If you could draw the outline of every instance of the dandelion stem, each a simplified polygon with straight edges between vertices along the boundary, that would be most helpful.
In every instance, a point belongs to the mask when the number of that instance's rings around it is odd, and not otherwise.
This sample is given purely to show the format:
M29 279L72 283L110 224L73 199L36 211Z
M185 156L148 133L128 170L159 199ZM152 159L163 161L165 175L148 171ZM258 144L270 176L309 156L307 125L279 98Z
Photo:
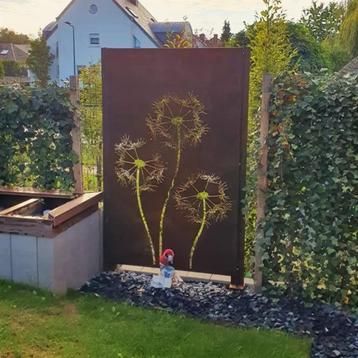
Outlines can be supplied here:
M177 132L177 137L176 158L176 165L173 177L169 188L162 208L160 220L159 235L159 252L160 256L163 250L163 244L164 224L165 216L169 200L170 200L171 193L175 185L175 182L179 171L181 159L181 146L182 148L181 139L181 131L180 126L176 126Z
M196 248L198 241L202 234L206 224L207 210L206 203L206 199L204 199L202 200L203 204L203 215L201 220L201 224L198 232L194 239L192 247L190 253L189 264L189 268L192 269L192 266L193 258Z
M153 265L156 265L156 257L152 238L146 218L144 212L141 199L140 183L140 179L141 169L137 167L136 172L136 188L137 202L140 215L142 221L146 232L150 247L151 248L152 258Z

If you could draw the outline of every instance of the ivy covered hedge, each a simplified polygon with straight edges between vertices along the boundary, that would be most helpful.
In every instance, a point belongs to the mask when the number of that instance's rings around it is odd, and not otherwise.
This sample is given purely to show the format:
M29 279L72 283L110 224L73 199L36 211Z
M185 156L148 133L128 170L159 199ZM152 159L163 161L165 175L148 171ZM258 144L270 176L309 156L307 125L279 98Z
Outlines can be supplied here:
M58 189L69 190L73 185L73 177L72 166L75 158L72 151L72 139L70 133L73 127L73 110L70 103L67 91L56 87L50 87L45 89L35 88L16 88L0 86L0 186L30 186L41 189Z
M284 281L290 294L308 299L317 299L327 302L353 306L358 306L358 150L358 77L352 75L334 78L316 77L308 75L287 75L277 80L273 90L270 112L268 193L267 204L267 216L265 226L265 243L264 268L267 278Z

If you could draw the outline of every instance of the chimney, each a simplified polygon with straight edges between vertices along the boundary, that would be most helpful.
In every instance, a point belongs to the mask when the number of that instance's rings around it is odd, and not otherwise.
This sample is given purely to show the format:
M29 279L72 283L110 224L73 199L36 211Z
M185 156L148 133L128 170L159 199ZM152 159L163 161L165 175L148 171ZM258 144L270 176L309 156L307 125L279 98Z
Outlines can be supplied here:
M138 6L138 0L129 0L129 2L136 6Z
M204 43L206 41L206 37L204 33L202 33L199 35L199 39Z

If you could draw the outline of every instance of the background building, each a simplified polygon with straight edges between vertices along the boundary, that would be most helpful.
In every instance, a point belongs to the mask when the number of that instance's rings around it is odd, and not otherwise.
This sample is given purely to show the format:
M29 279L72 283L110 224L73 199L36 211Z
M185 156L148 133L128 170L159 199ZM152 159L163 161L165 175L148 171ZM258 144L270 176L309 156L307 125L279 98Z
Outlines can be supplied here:
M53 57L53 63L50 70L50 79L59 83L64 81L70 76L76 74L81 67L99 62L101 58L101 48L155 48L162 47L168 36L180 34L193 43L193 32L189 22L167 22L161 23L156 20L143 5L136 0L72 0L55 21L46 26L43 32Z

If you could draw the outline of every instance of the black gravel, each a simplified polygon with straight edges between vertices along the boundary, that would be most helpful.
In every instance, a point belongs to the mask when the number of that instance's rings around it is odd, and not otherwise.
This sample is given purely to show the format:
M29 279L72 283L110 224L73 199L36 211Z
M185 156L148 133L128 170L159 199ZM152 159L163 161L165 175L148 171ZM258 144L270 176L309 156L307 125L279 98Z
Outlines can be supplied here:
M223 284L196 282L185 282L179 287L166 290L150 288L151 275L122 272L110 272L101 274L84 285L80 291L106 297L111 299L125 301L133 305L164 309L168 311L190 315L205 320L209 320L246 327L261 327L280 330L301 335L309 336L313 338L311 357L341 357L358 358L358 316L348 314L328 305L316 304L307 307L301 302L290 300L285 297L278 297L267 295L254 294L247 289L243 291L236 291L228 290Z

